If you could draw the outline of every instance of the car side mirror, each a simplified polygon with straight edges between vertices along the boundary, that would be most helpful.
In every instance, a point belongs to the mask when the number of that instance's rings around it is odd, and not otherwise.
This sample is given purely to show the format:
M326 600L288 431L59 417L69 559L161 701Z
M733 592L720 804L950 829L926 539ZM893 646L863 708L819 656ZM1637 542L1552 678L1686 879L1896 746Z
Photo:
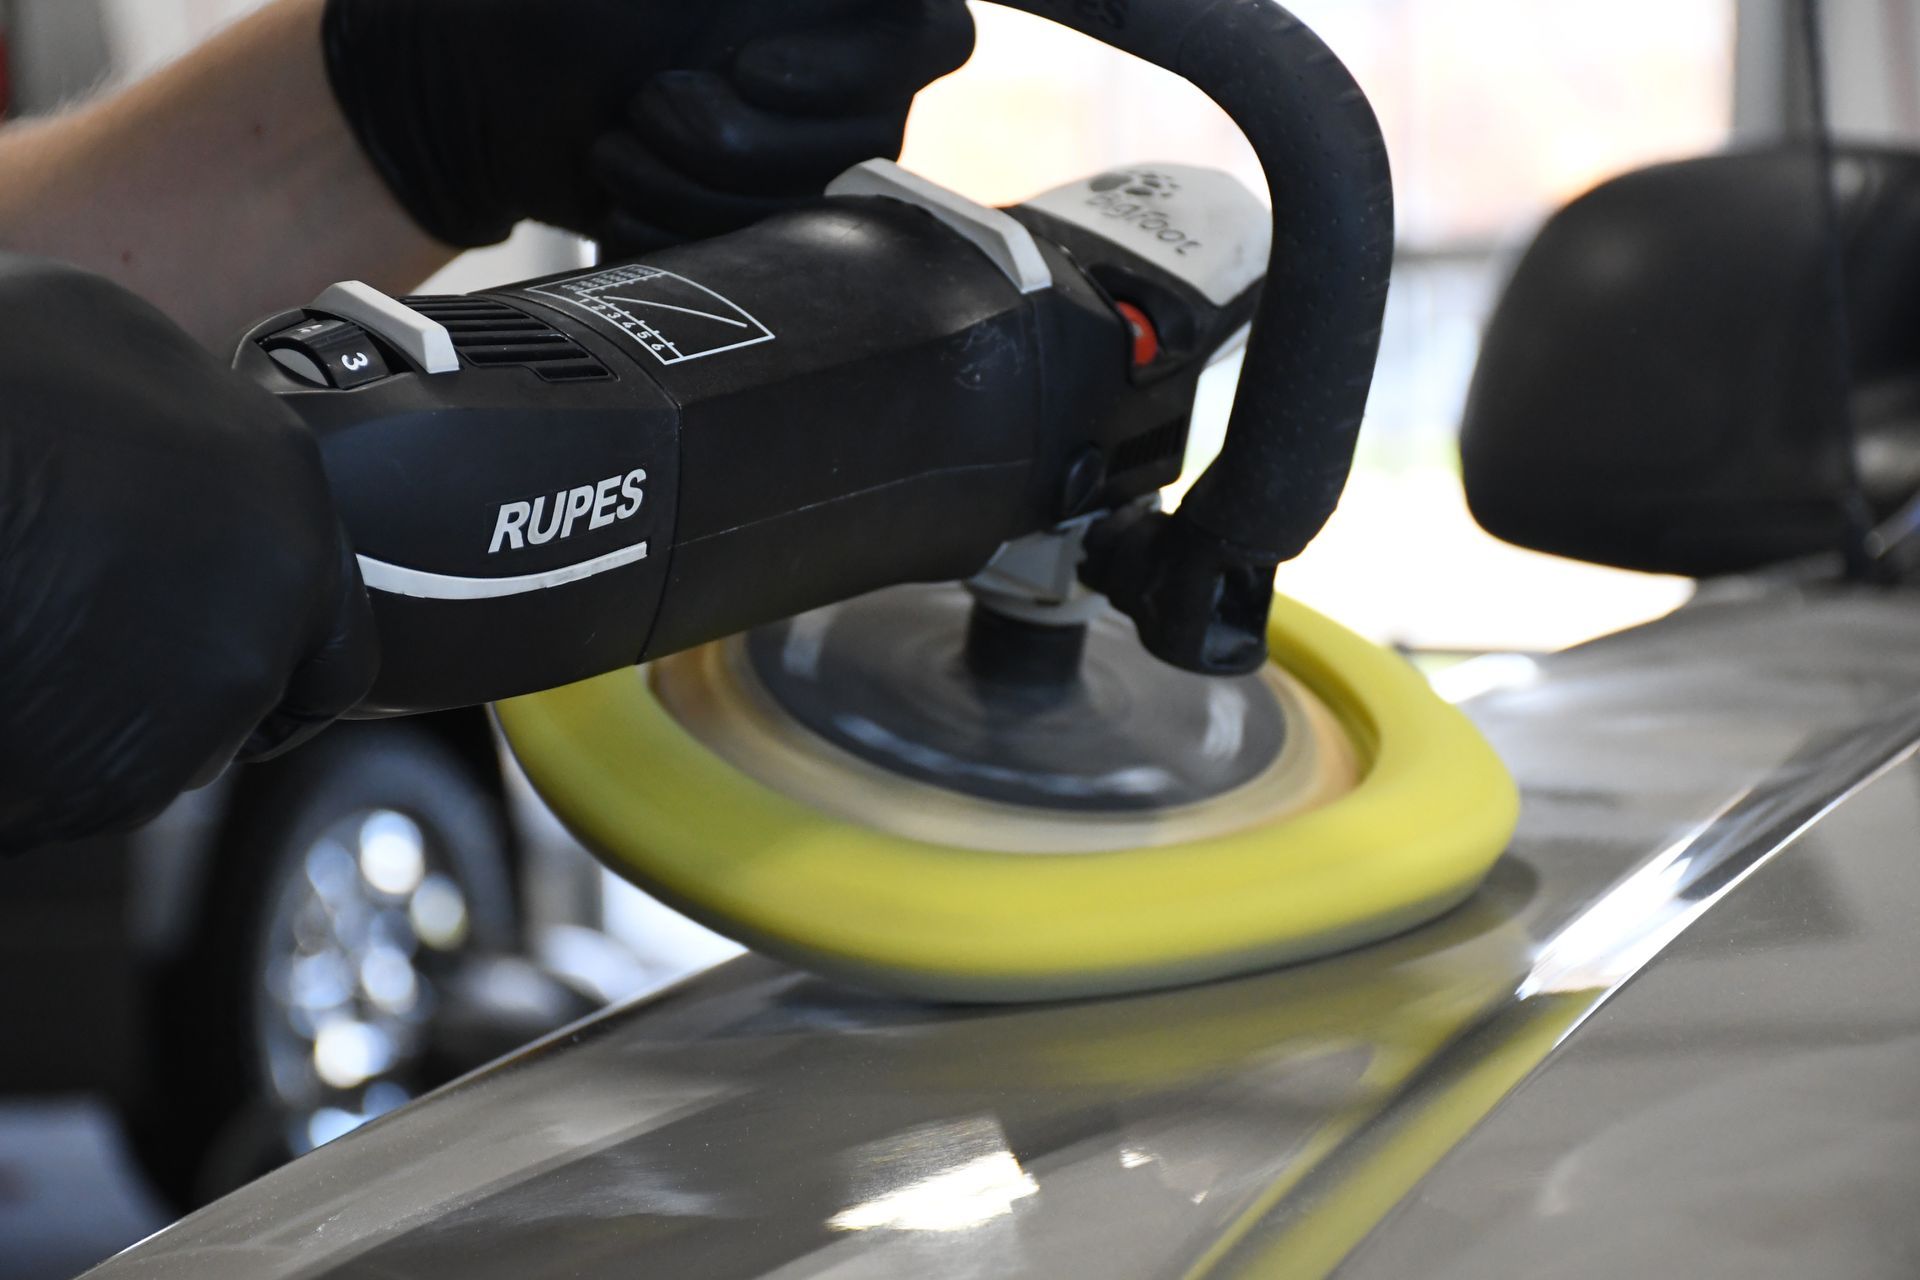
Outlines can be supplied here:
M1856 424L1855 459L1874 518L1885 518L1920 489L1920 153L1843 147L1834 160L1852 367L1841 372L1832 324L1830 256L1815 152L1804 144L1658 165L1605 182L1554 216L1522 258L1490 322L1465 412L1460 449L1469 503L1484 529L1524 547L1634 569L1702 576L1740 571L1841 546L1850 478L1841 406L1850 402Z

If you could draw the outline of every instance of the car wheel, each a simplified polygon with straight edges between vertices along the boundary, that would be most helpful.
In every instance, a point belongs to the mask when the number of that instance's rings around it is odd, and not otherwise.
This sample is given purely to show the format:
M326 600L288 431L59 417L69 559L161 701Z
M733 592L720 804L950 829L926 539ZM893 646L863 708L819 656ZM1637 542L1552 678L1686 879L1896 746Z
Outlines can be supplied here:
M150 1008L150 1083L129 1118L130 1138L157 1188L183 1208L203 1203L439 1084L431 1033L436 1006L467 963L514 949L516 931L504 816L494 790L448 746L418 725L388 723L339 726L307 749L245 773L206 884L196 941L156 984Z

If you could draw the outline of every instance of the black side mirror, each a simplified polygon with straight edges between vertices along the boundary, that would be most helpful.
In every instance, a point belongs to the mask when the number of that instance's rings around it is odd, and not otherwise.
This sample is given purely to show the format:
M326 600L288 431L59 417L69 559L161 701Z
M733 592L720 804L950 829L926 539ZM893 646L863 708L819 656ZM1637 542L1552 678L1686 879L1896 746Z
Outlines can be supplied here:
M1490 323L1462 425L1461 452L1469 503L1483 528L1521 546L1628 568L1702 576L1738 571L1842 546L1849 475L1840 407L1850 398L1858 434L1855 454L1868 503L1882 519L1920 489L1920 153L1842 148L1835 173L1852 350L1850 371L1839 373L1828 290L1831 278L1815 155L1808 145L1658 165L1611 180L1577 200L1549 221L1521 261Z

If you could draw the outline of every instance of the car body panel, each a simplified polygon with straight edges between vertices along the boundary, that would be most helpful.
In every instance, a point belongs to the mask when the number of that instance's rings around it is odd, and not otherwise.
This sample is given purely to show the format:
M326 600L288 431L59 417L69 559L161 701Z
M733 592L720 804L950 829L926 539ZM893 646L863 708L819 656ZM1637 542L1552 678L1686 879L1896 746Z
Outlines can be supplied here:
M99 1277L582 1277L1183 1276L1582 1273L1539 1260L1556 1237L1574 1260L1637 1232L1634 1256L1656 1274L1713 1274L1696 1264L1718 1235L1761 1249L1783 1274L1847 1274L1911 1242L1912 1143L1870 1136L1912 1114L1912 1078L1896 1057L1920 1004L1899 986L1917 946L1899 904L1913 901L1915 744L1920 742L1920 598L1756 581L1720 585L1665 621L1545 659L1509 659L1470 710L1517 775L1525 798L1520 832L1485 890L1446 919L1381 945L1238 980L1125 999L1005 1008L919 1005L860 993L750 957L560 1034L284 1168L106 1264ZM1858 1139L1827 1144L1828 1164L1771 1171L1818 1213L1832 1191L1856 1229L1794 1233L1756 1207L1702 1224L1700 1175L1806 1147L1810 1115ZM1825 1052L1851 1049L1830 1090L1817 1086ZM1889 1178L1896 1194L1846 1199L1847 1187Z
M1409 1200L1347 1260L1342 1276L1463 1278L1493 1275L1750 1277L1784 1275L1848 1278L1920 1274L1920 1218L1912 1214L1920 1168L1920 932L1912 926L1920 877L1920 765L1910 757L1829 814L1785 855L1759 868L1725 908L1708 913L1664 950L1539 1073L1432 1171Z

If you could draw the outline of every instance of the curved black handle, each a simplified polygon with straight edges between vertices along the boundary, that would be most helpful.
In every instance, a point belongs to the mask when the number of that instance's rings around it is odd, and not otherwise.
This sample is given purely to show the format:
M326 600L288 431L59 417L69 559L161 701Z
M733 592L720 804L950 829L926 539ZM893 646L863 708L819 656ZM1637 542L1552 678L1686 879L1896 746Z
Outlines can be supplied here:
M1191 670L1228 675L1256 669L1264 660L1274 568L1302 551L1328 520L1346 483L1374 370L1393 254L1393 206L1386 146L1368 101L1345 67L1316 35L1284 8L1267 0L997 0L1004 5L1047 17L1180 75L1211 96L1247 135L1266 173L1276 211L1272 253L1223 450L1174 515L1134 512L1107 522L1090 536L1082 578L1135 620L1145 647L1164 660Z

